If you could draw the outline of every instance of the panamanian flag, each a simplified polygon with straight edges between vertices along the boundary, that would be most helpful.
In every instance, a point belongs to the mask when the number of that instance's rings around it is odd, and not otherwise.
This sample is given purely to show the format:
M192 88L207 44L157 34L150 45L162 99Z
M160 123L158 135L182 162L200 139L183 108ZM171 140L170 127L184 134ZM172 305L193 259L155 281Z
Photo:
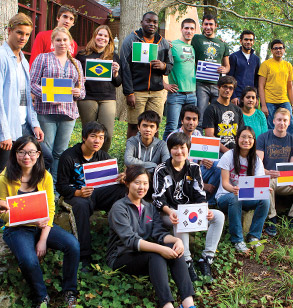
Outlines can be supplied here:
M83 164L84 175L85 181L86 186L90 186L95 188L100 187L111 185L118 184L117 180L118 176L118 169L117 160L115 159L108 159L110 160L106 160L92 163Z
M220 65L222 64L204 61L199 60L197 64L196 79L206 80L209 81L218 81L220 75L217 71L218 67L222 66Z
M238 200L265 200L270 198L270 176L240 176L239 179L239 183L238 185L240 189L239 190Z
M42 102L68 102L72 103L73 101L73 96L72 92L73 84L73 80L68 78L46 78L44 76L41 80L42 100Z
M133 42L132 55L132 62L149 63L153 60L157 60L158 50L158 45L156 44L145 43L137 42Z

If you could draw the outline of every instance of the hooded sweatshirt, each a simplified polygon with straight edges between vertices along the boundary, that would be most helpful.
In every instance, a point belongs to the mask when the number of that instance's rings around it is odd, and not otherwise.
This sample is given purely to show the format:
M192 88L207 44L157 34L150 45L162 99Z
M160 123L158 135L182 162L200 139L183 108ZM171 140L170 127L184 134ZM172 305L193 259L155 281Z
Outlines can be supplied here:
M127 140L125 153L124 158L124 162L126 166L133 165L141 165L145 167L150 173L153 173L158 164L166 161L170 156L167 146L166 142L155 137L152 142L147 148L143 143L141 139L141 135L138 131L137 135L132 137Z

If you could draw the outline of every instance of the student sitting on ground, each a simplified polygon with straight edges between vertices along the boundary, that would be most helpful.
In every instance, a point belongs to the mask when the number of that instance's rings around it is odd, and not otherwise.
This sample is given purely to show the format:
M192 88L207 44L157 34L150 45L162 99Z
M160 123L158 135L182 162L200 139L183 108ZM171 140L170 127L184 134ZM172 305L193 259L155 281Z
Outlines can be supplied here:
M0 193L1 205L7 197L40 191L46 191L48 200L49 218L44 218L32 223L10 227L9 224L9 216L8 212L0 214L0 218L6 222L6 226L2 237L17 259L19 266L24 277L31 288L37 308L41 307L46 308L49 300L39 261L46 254L47 248L60 250L64 253L63 264L63 289L67 308L75 307L76 303L77 287L77 274L79 262L79 244L75 237L53 223L55 211L53 181L52 177L45 169L42 152L40 145L33 136L24 136L16 140L12 147L7 167L3 171L0 176Z
M249 250L244 242L241 222L242 210L255 210L254 213L251 226L247 238L247 242L255 242L254 246L260 246L259 240L261 237L263 225L269 210L269 200L255 200L239 201L238 198L239 186L238 188L239 176L258 176L265 175L264 167L261 160L256 154L256 141L255 134L252 128L248 126L245 126L238 131L236 137L236 145L234 150L230 150L224 154L218 164L218 167L221 168L221 183L216 195L219 207L223 212L228 213L229 223L229 230L231 237L231 242L234 244L237 251L246 253Z
M154 204L162 213L162 218L165 225L169 227L178 224L177 210L178 204L190 204L206 202L206 196L203 187L203 182L199 165L188 160L188 154L191 146L190 137L181 132L171 134L167 141L167 145L170 152L171 156L167 161L157 166L155 170L153 182L154 190L153 198ZM224 214L217 210L208 210L208 214L209 226L207 231L205 248L199 261L200 270L204 276L209 276L212 281L211 270L211 266L223 228L224 220ZM190 276L192 281L197 280L197 276L193 266L193 262L189 248L189 233L175 233L175 236L182 239L184 246L184 254L185 260L188 266Z
M153 205L144 201L143 198L147 193L149 186L149 175L147 171L144 167L135 165L127 167L125 180L128 191L128 195L116 202L113 206L108 217L110 229L109 241L107 255L107 264L115 270L119 269L123 272L133 275L149 275L159 301L159 307L172 308L174 300L170 288L168 280L168 265L170 268L171 274L177 286L182 302L181 308L195 308L193 300L194 291L183 256L184 247L182 241L178 238L174 237L164 228L159 214Z
M71 204L77 227L78 237L80 244L80 254L84 272L91 264L91 248L90 223L89 219L95 209L109 211L114 202L124 196L126 190L125 185L119 184L97 188L89 187L85 186L84 174L83 169L83 164L107 160L111 158L108 153L100 150L103 145L104 141L107 137L107 132L105 126L96 122L88 122L84 127L82 131L82 138L83 142L77 144L71 148L65 150L60 159L60 163L58 169L57 183L56 187L61 196L63 196L65 202Z

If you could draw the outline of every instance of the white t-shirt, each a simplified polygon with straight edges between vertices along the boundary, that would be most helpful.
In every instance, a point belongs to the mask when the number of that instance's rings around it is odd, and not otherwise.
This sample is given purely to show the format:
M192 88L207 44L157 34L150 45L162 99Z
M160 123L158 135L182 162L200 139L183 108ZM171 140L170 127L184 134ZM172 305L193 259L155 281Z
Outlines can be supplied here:
M250 58L250 53L244 53L242 50L243 55L246 57L247 61L248 63Z
M20 120L21 125L25 124L26 123L27 113L27 106L26 87L26 83L25 72L24 70L21 62L19 62L17 68L18 79L20 94L19 110Z
M240 175L235 174L233 159L233 150L229 150L223 155L218 164L217 167L229 171L229 183L233 186L237 186L239 181L239 176L245 176L247 175L247 171L248 163L247 158L245 158L241 156L239 156L240 160ZM260 176L265 175L264 167L262 162L258 156L255 157L257 157L255 169L255 176ZM230 193L228 191L223 188L222 181L222 176L221 178L219 187L215 197L217 199L221 196L225 194Z

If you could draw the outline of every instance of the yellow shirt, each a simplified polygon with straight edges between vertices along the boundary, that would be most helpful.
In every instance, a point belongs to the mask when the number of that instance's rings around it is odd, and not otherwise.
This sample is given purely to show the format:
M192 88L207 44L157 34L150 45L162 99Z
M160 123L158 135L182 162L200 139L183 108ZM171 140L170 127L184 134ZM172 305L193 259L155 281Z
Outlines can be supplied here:
M287 82L292 80L292 66L289 62L282 60L280 63L272 58L265 61L261 64L258 74L266 78L265 91L265 97L266 103L271 103L278 104L286 102L289 102L287 91Z
M49 216L50 220L49 220L48 224L51 228L53 225L53 221L55 213L54 190L53 184L53 180L51 174L46 170L44 177L37 185L37 191L46 191L47 195L48 204L49 212ZM21 185L21 181L16 181L9 183L5 175L6 169L4 169L0 176L0 200L6 200L6 197L16 196ZM6 226L9 226L9 213L1 213L0 217L5 223L6 221ZM28 224L27 224L27 226L33 226Z

